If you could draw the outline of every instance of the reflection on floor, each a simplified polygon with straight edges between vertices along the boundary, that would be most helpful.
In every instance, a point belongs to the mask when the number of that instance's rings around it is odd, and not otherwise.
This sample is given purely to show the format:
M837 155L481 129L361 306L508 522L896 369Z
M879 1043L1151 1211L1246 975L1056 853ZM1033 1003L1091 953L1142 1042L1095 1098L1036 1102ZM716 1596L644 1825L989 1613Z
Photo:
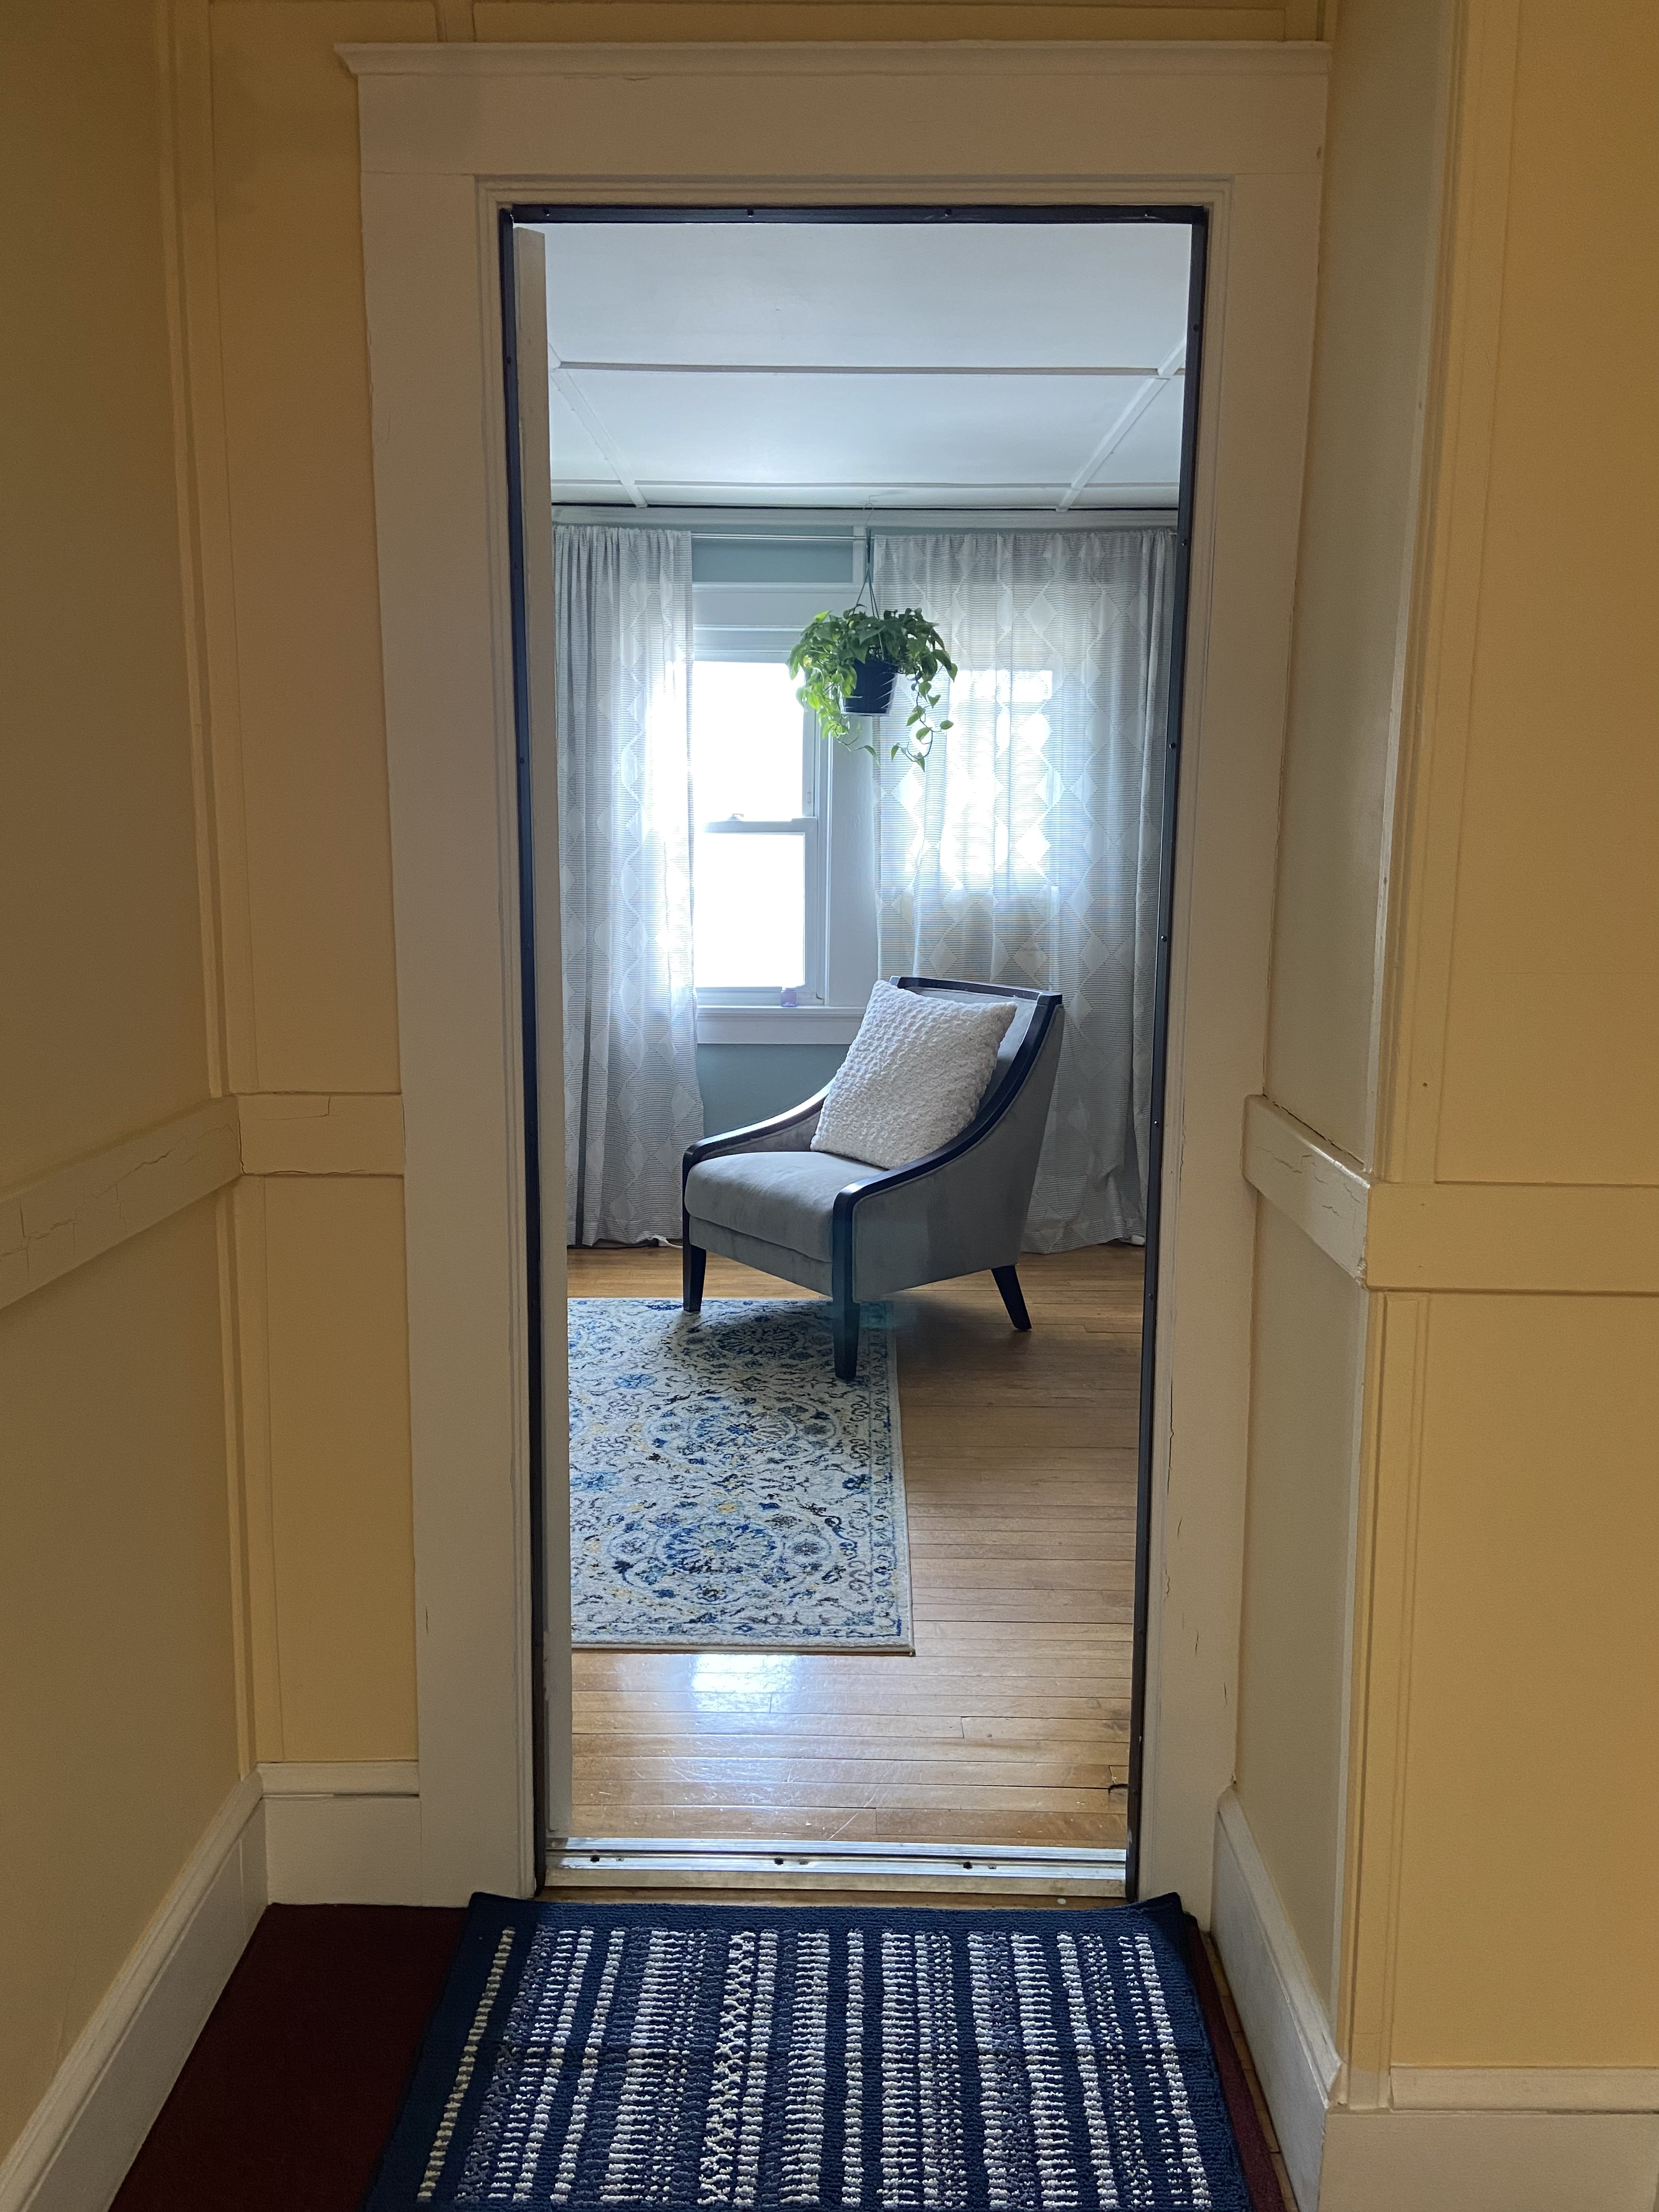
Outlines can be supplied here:
M898 1357L915 1622L915 1656L577 1652L574 1662L575 1832L597 1835L1104 1846L1122 1844L1127 1743L1142 1254L1130 1248L1104 1247L1021 1261L1033 1332L1012 1333L989 1274L933 1286L897 1301ZM572 1296L678 1295L678 1252L596 1249L569 1254ZM799 1296L793 1286L711 1256L708 1296Z

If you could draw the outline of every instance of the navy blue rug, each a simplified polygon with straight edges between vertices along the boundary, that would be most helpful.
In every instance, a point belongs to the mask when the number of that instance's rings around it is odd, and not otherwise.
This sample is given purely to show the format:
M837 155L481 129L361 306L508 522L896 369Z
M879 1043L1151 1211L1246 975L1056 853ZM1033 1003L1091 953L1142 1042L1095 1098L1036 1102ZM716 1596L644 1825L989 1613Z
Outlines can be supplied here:
M1085 1911L874 1910L520 1902L479 1896L365 2212L496 2203L610 2212L658 2208L988 2208L1097 2212L1117 2207L1250 2212L1250 2200L1185 1951L1179 1900Z

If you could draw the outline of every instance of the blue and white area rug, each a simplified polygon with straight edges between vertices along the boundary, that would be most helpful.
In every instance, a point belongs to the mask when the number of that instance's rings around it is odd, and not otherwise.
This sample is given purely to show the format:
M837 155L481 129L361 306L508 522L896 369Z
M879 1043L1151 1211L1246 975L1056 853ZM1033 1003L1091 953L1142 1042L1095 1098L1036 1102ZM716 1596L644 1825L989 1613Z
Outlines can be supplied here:
M857 1382L848 1385L834 1376L828 1305L815 1300L707 1299L698 1317L665 1299L592 1298L570 1300L571 1509L573 1642L583 1648L908 1652L911 1614L896 1362L886 1309L866 1306Z
M591 2212L645 2212L645 2208L844 2208L1095 2212L1121 2207L1250 2212L1251 2201L1185 1953L1178 1899L1093 1911L871 1910L528 1903L479 1896L365 2212L501 2203Z

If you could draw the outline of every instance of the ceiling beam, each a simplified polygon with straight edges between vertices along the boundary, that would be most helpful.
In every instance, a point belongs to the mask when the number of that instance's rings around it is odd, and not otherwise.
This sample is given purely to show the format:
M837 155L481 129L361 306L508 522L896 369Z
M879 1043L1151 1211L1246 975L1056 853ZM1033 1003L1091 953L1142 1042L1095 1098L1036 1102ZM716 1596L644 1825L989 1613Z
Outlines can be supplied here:
M878 502L930 498L929 504L951 504L954 497L968 506L1000 497L1031 510L1056 511L1065 494L1056 483L1019 481L1005 483L947 482L895 483L766 483L746 481L645 479L638 504L655 509L672 504L677 507L809 507L857 514ZM1130 505L1155 504L1172 503L1176 483L1169 480L1109 486L1116 504ZM552 493L556 504L592 504L595 487L591 478L555 477ZM904 513L905 507L890 506L875 511ZM1089 507L1079 513L1110 512L1111 508Z
M1057 503L1061 512L1071 507L1152 403L1161 390L1181 373L1184 362L1185 340L1176 347L1110 426Z
M580 421L635 506L643 508L649 504L624 463L620 452L605 425L550 341L548 347L549 379Z

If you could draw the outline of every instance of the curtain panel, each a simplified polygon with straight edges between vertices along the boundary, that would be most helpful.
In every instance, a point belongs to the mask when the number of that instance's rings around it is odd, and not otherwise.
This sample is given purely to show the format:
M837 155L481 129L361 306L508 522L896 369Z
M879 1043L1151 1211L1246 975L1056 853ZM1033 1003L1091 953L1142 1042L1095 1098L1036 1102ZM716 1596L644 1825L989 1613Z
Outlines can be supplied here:
M950 688L951 730L937 741L925 771L884 758L878 763L880 969L1059 990L1066 1005L1065 1042L1025 1238L1028 1250L1049 1251L1145 1236L1154 980L1174 534L1168 527L1062 532L970 532L883 535L876 539L874 578L882 606L920 608L939 629L961 672Z
M571 1244L678 1238L681 1231L681 1155L703 1132L696 1073L690 858L690 700L692 629L690 537L687 532L581 525L556 529L556 728L557 746L567 1170L567 1239Z

